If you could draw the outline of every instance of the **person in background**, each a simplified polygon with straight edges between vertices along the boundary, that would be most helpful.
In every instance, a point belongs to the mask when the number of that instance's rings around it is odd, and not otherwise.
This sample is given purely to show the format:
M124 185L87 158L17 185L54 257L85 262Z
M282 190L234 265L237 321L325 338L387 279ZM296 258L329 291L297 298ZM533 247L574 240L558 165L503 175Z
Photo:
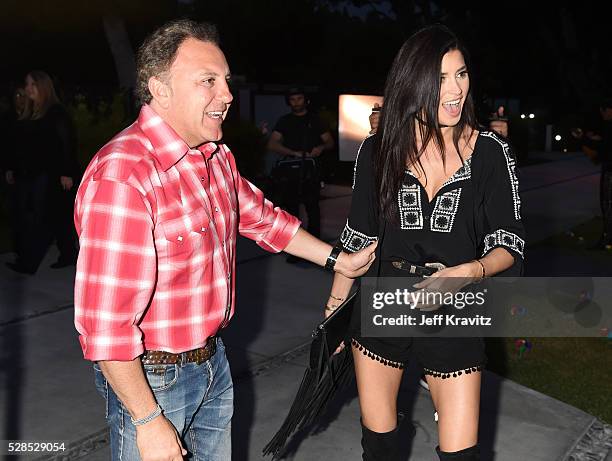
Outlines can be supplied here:
M32 109L32 102L26 95L24 87L17 87L13 94L13 102L12 113L7 117L5 129L6 133L5 138L8 141L4 151L2 162L4 177L5 182L7 186L7 193L9 217L9 223L13 246L14 251L17 252L21 245L20 241L22 234L19 224L20 222L20 209L26 208L22 205L20 206L18 198L24 195L17 192L18 187L17 180L21 173L20 168L20 141L23 142L26 138L24 134L24 129L25 121L31 117Z
M35 274L51 242L55 239L59 252L58 260L50 267L60 268L76 264L76 236L72 222L72 215L74 196L73 186L78 175L78 166L76 158L76 141L73 123L67 111L60 102L51 79L46 72L35 70L27 74L25 81L25 93L31 104L32 110L29 117L24 117L23 129L15 140L13 150L15 169L18 173L16 178L20 220L18 225L23 236L20 240L17 262L7 264L12 269L20 273Z
M299 204L304 203L308 219L308 232L317 237L320 237L320 211L319 204L321 183L319 177L317 159L326 151L333 149L334 141L330 132L324 128L320 118L309 110L309 102L303 89L298 87L288 89L286 96L286 103L291 108L291 112L281 117L274 128L268 141L268 149L285 157L299 159L314 159L314 168L310 168L304 163L301 168L299 180L290 182L282 191L282 204L292 215L299 216ZM294 258L288 258L288 262L294 262Z
M583 152L595 163L601 165L600 188L599 192L600 198L600 204L603 220L602 234L599 240L592 248L597 249L612 250L612 98L606 98L602 99L599 105L599 111L601 118L601 126L595 130L589 130L585 133L582 129L577 128L572 131L572 136L580 141Z

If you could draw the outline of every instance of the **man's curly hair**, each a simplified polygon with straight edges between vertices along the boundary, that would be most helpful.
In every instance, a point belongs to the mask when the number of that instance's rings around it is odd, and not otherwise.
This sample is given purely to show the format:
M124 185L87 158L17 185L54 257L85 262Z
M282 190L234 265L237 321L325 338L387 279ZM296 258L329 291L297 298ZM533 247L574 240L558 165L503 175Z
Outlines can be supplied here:
M157 77L162 80L167 80L169 70L176 57L179 46L189 37L204 42L209 42L219 46L219 34L217 28L214 24L204 22L200 23L186 19L182 19L169 22L160 27L147 37L139 49L137 59L137 77L135 93L137 98L141 104L147 104L153 99L148 87L148 82L151 77Z

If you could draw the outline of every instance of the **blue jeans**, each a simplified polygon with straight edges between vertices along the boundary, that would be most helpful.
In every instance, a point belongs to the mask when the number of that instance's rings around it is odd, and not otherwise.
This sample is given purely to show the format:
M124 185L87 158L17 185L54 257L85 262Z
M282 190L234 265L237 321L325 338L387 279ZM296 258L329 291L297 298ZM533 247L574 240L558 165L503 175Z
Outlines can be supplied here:
M218 337L216 354L209 360L201 364L189 363L182 365L144 365L146 378L165 417L173 424L190 455L189 459L195 461L231 461L231 421L233 413L233 384L223 342ZM112 461L141 461L136 443L136 430L131 422L130 415L104 377L98 365L94 364L96 388L106 400L106 416L110 431Z

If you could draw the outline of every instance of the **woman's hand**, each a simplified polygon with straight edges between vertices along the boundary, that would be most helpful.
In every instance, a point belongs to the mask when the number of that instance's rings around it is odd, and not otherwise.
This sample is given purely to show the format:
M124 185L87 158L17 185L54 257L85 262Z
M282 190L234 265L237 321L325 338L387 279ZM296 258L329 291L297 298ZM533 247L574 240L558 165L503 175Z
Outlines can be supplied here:
M441 293L443 298L446 293L454 294L469 284L482 280L482 270L481 263L475 260L474 261L443 269L436 272L422 281L412 286L422 291L425 296L428 293ZM442 304L430 303L418 303L415 307L424 311L428 311L437 310Z
M330 316L345 302L346 298L330 295L326 304L325 311L325 318L328 318ZM345 348L345 344L343 340L334 352L333 355L340 353Z
M63 189L63 190L68 191L72 190L73 185L73 181L72 177L62 176L60 176L60 182Z
M342 251L338 257L334 270L348 278L356 278L361 276L366 273L375 259L375 252L378 242L376 242L357 252L350 254L343 252Z
M344 301L344 299L339 299L330 295L327 303L325 307L325 318L328 318ZM340 353L345 347L344 341L340 343L340 344L334 352L333 355Z

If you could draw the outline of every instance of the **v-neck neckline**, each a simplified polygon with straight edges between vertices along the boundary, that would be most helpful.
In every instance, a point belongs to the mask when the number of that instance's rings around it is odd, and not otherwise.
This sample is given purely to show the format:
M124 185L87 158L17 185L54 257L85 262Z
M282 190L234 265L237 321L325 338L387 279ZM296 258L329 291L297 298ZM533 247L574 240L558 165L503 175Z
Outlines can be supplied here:
M479 131L476 138L472 152L468 158L456 169L452 175L447 178L434 194L432 198L430 199L425 187L417 176L413 173L409 167L406 167L405 172L407 173L415 179L418 185L423 191L428 205L432 205L442 190L447 186L455 182L457 177L465 171L465 169L471 169L471 162L472 158L476 151L476 148L481 136L482 131Z

